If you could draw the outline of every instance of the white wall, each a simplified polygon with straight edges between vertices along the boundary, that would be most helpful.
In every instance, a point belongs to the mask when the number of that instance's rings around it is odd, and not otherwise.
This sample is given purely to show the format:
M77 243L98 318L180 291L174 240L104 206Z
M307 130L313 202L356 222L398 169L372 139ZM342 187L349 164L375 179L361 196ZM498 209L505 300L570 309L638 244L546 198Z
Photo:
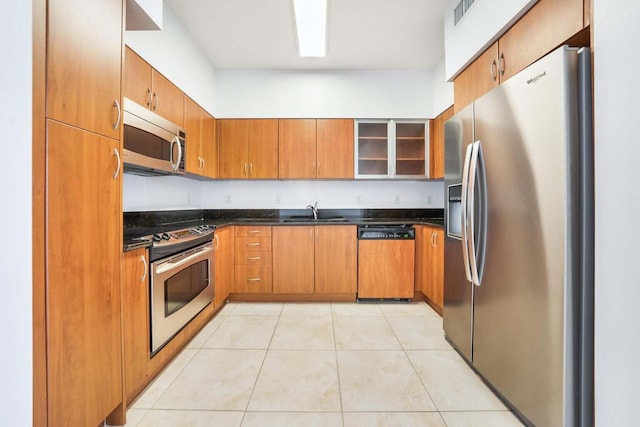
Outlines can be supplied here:
M596 209L595 262L595 336L596 426L629 426L638 424L638 387L640 380L640 284L636 268L638 262L640 234L638 219L640 212L640 186L637 175L640 146L638 142L638 97L637 74L640 67L640 57L631 43L640 40L640 3L636 0L594 0L595 102Z
M0 37L3 41L2 54L5 59L0 71L0 126L11 139L4 142L5 148L12 147L4 152L11 157L0 169L0 199L4 201L3 215L3 245L0 245L0 271L2 275L2 309L0 313L0 335L3 341L3 348L0 352L0 405L3 425L24 426L32 425L32 304L31 187L32 135L31 131L32 69L32 1L11 2L3 1L0 5Z
M308 117L345 118L429 118L434 117L432 109L432 77L430 72L418 71L335 71L329 70L315 71L301 70L281 71L259 70L217 70L216 77L218 100L218 117L249 118L301 118Z
M217 117L216 110L215 71L210 62L206 59L190 36L169 7L165 5L163 17L163 29L159 31L125 31L125 43L183 91L210 113Z
M434 117L438 115L446 109L453 105L454 101L454 86L452 82L448 82L445 75L445 57L443 57L441 61L433 68L432 73L432 85L431 83L432 93L431 95L432 103L431 111L433 112L432 117Z
M163 31L128 31L125 35L125 42L146 60L217 117L283 118L287 117L374 118L433 118L453 102L453 86L444 79L444 60L434 72L422 71L276 71L214 70L169 8L165 5ZM216 181L201 182L179 177L142 177L125 174L123 204L125 211L207 208L275 208L302 207L317 199L321 205L345 208L356 207L442 207L442 182L390 182L376 185L370 182L338 182L284 181L248 182ZM431 195L431 203L427 203L426 195ZM231 202L226 201L231 193Z
M247 181L239 180L197 181L181 177L142 177L125 173L124 178L123 208L125 212L154 210L195 209L246 209L250 208L277 209L296 209L305 208L307 204L317 201L320 208L443 208L444 200L442 181L381 181L265 180Z

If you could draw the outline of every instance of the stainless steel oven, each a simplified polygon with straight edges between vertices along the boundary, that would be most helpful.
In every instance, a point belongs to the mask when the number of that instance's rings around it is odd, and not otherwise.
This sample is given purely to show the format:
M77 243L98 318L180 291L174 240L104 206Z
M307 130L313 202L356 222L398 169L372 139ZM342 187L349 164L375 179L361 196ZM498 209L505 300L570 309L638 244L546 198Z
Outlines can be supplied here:
M160 349L192 319L214 299L213 270L213 230L205 226L153 235L153 243L150 249L150 287L151 353L154 354Z

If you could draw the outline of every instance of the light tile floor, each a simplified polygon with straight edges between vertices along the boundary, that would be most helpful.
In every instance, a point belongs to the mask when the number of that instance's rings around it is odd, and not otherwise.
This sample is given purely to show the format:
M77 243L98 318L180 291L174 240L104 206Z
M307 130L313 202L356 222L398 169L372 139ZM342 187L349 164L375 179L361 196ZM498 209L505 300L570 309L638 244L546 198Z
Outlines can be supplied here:
M477 427L514 427L522 425L493 394L444 339L441 318L425 303L374 304L370 303L229 303L201 331L133 403L127 413L128 427L321 426L334 427L384 426Z

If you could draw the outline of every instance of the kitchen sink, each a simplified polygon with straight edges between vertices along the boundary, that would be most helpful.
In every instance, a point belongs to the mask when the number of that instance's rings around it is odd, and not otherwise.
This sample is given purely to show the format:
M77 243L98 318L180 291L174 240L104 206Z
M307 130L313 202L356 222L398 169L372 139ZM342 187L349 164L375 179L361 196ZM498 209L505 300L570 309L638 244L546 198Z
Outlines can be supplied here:
M313 217L305 216L292 216L294 217L289 217L282 219L282 222L288 223L291 222L303 223L307 222L312 223L335 222L348 222L350 219L343 217L327 217L315 219Z

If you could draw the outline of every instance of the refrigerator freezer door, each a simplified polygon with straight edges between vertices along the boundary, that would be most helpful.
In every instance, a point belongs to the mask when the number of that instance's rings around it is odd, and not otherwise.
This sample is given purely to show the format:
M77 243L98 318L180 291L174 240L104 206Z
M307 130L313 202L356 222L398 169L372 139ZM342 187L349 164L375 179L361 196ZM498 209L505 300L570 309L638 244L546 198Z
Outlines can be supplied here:
M526 69L475 102L475 137L482 141L486 169L488 214L485 267L482 285L474 290L474 312L473 365L517 410L535 425L544 426L574 425L571 403L573 357L571 348L573 340L571 290L572 269L568 239L574 219L569 208L574 201L574 165L580 162L573 154L577 143L576 58L575 51L559 49Z
M473 142L473 104L458 113L445 124L445 188L456 192L456 197L449 197L445 202L445 225L447 233L445 239L444 291L443 324L446 336L464 357L470 362L472 355L472 336L473 286L466 278L463 251L463 241L459 238L462 227L462 211L459 199L461 185L463 178L463 170L464 156L468 145Z

